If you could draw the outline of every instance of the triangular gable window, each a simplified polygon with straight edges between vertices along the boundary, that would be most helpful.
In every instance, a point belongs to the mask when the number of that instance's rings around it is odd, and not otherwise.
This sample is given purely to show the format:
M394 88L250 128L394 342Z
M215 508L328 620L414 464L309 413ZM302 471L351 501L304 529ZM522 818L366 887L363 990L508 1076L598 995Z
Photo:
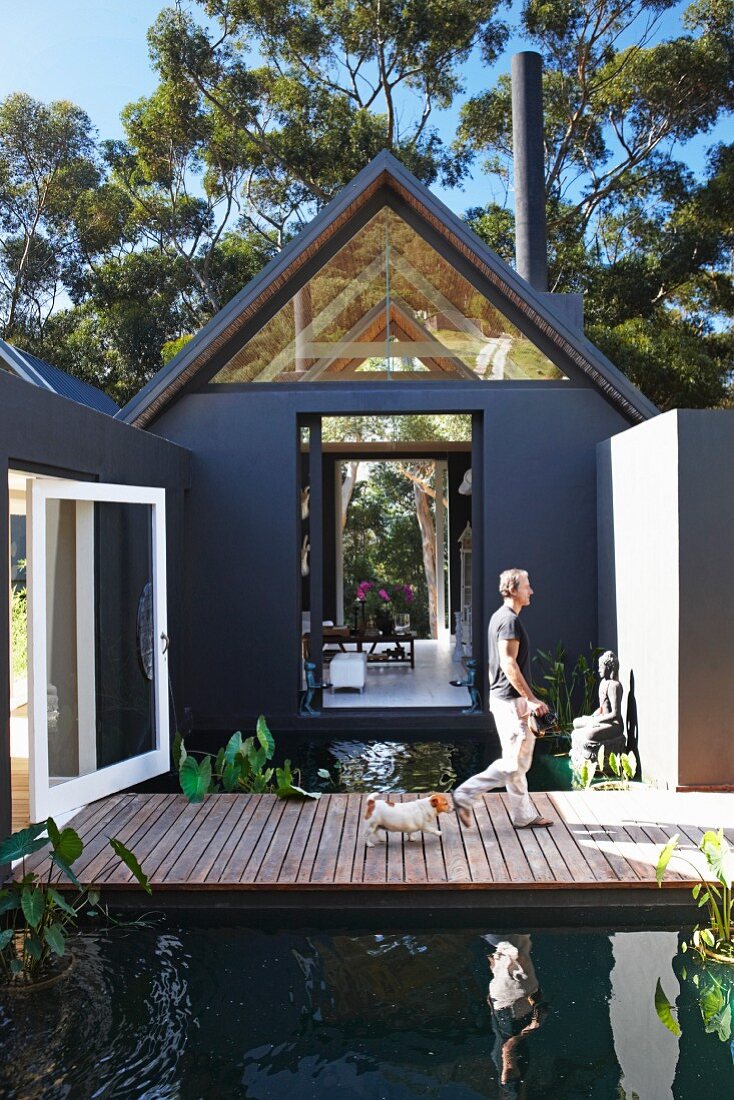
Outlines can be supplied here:
M563 379L565 375L445 258L393 210L385 206L344 245L229 361L211 380L216 383L320 381L365 382L384 380L470 379L491 381Z

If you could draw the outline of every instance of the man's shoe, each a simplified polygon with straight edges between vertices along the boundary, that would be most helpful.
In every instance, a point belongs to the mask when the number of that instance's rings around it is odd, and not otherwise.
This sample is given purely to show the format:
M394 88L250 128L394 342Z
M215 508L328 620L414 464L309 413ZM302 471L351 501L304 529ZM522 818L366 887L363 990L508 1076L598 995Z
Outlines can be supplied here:
M456 806L456 811L462 825L466 828L471 828L473 824L473 816L470 809L465 806Z
M536 819L524 825L516 825L515 829L530 828L551 827L556 823L552 820L539 816Z

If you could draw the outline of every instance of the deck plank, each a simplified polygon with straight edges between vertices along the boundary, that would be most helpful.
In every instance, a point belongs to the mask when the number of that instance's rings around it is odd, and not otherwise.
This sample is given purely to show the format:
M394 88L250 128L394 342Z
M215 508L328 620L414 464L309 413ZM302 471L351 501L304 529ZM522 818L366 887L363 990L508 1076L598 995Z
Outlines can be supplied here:
M598 845L602 832L596 825L590 830L583 817L582 809L567 792L552 792L549 796L554 805L557 814L563 819L569 833L591 868L596 880L600 882L620 881L622 877L615 869L613 863Z
M531 870L535 882L550 882L555 881L555 877L544 854L540 841L539 834L548 832L547 828L542 828L537 831L531 828L515 829L515 831L524 855ZM511 822L509 798L506 793L501 796L508 818Z
M320 842L313 864L310 881L318 883L326 883L334 881L339 848L341 842L348 799L348 794L333 794L328 796L327 811Z
M647 889L647 902L656 898L655 869L659 847L677 832L687 855L704 870L701 854L695 850L705 829L721 825L734 828L734 795L661 792L634 788L628 792L552 792L533 795L538 811L556 821L552 829L518 831L511 825L507 795L489 793L474 801L474 825L465 830L454 813L440 816L441 838L426 833L411 842L400 832L368 849L364 846L363 795L329 794L316 801L281 800L271 795L223 794L207 796L203 804L191 805L183 795L126 793L93 803L71 820L86 846L75 868L82 881L127 891L138 890L131 875L109 848L107 836L115 835L135 853L155 890L207 891L212 889L319 892L358 889L368 891L440 891L442 897L453 890L508 891L557 889L576 903L574 891L599 887L609 890ZM663 893L696 881L696 871L681 860L672 862ZM49 865L45 853L33 860L37 872ZM418 794L395 795L395 801L412 801Z
M204 882L208 884L215 884L221 881L232 856L241 844L248 823L258 805L258 800L256 796L249 794L233 796L241 799L243 804L240 814L235 820L228 816L225 820L226 824L231 824L231 829L219 851L214 858L205 876Z
M496 796L485 796L485 802L496 835L503 852L504 859L511 881L516 882L531 883L535 881L516 831L509 818L502 797Z
M305 803L291 798L285 805L276 834L270 847L257 872L256 881L270 884L277 883L280 872L293 835L297 827L299 818Z
M297 825L293 834L278 877L278 884L295 883L316 815L316 809L320 802L313 800L303 803Z
M554 821L555 825L546 831L549 838L559 853L568 872L569 878L564 877L560 880L580 883L596 879L593 868L586 859L582 850L577 844L562 815L546 793L534 793L533 799L537 808L545 817Z
M352 883L355 864L360 858L364 847L362 810L363 802L362 795L349 797L341 842L337 860L334 881L341 883Z
M497 883L510 882L511 878L494 826L485 796L474 800L473 807L476 827L485 851L492 881Z
M407 885L425 883L428 879L424 841L424 834L414 834L414 840L405 843L403 856L404 860L404 880ZM414 801L422 796L417 793L403 794L403 801Z

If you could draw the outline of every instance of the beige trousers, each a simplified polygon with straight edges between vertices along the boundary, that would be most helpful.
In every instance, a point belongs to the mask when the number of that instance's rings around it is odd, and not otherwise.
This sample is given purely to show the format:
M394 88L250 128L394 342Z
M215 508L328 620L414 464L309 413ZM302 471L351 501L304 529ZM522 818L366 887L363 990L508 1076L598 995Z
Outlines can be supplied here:
M502 751L501 757L493 762L486 770L471 777L458 787L453 793L454 804L469 807L474 796L504 786L507 791L510 808L510 816L515 826L526 826L540 816L528 795L527 774L531 766L536 739L527 724L529 709L528 702L520 697L509 700L490 696L490 706L496 725Z

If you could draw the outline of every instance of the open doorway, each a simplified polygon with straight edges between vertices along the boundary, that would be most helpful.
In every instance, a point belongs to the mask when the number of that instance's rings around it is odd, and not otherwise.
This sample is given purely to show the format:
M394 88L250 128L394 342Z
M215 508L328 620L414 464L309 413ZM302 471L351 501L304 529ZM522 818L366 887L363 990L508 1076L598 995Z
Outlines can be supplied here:
M9 505L9 565L10 643L9 647L10 659L9 679L10 685L10 730L12 831L25 828L29 823L28 666L28 643L26 513L26 475L10 470L8 477Z
M468 693L450 683L466 677L466 660L471 657L471 496L468 490L472 451L472 416L424 415L324 417L321 421L322 537L322 636L323 680L332 686L323 692L323 709L378 708L466 708ZM310 627L311 562L302 559L304 620ZM304 492L307 498L309 462L304 461Z

